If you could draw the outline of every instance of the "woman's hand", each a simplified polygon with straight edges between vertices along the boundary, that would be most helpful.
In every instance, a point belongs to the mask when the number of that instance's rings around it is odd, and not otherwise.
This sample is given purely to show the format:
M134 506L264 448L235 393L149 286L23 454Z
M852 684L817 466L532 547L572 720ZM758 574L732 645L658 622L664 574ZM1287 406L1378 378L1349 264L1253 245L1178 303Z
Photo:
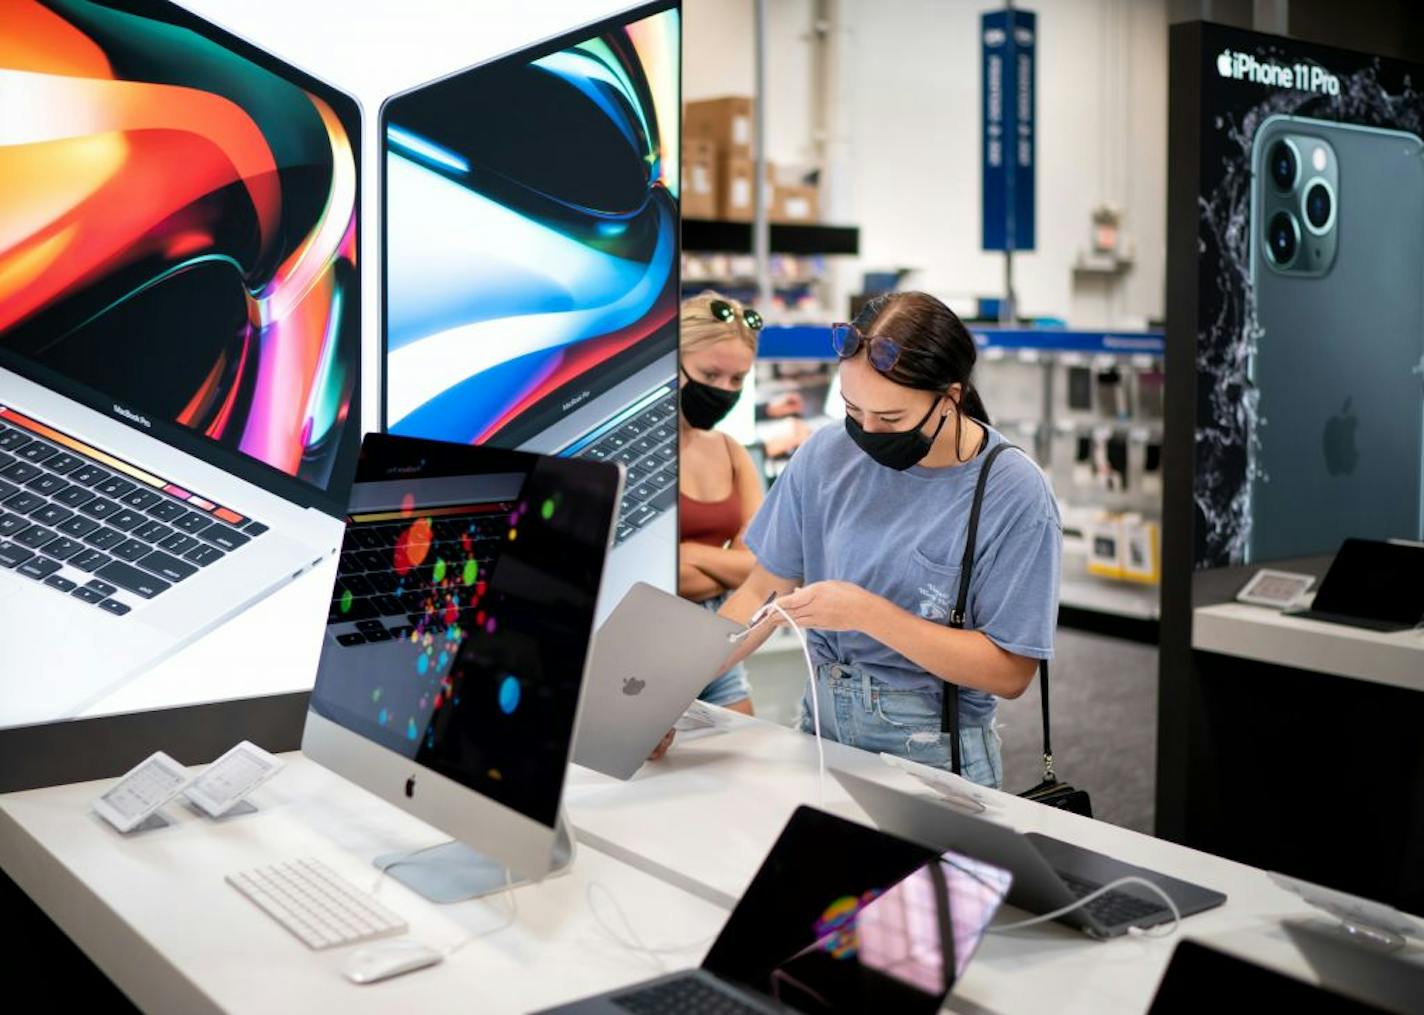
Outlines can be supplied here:
M852 583L840 581L821 581L810 584L776 600L777 604L803 629L815 629L827 631L866 630L867 612L881 598ZM780 611L772 610L770 615L776 623L783 626L787 623Z
M656 761L662 758L670 748L675 738L675 729L670 729L652 751L648 757L648 761Z

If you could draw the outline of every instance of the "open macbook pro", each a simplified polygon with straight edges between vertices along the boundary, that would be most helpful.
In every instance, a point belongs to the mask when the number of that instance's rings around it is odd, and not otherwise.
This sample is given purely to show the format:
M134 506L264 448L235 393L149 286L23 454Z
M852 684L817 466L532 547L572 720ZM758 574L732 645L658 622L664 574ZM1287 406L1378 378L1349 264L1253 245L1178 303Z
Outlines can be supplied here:
M1343 541L1317 591L1310 609L1291 613L1295 616L1383 632L1409 630L1424 622L1424 545L1414 542L1370 540L1350 538Z
M157 0L71 2L5 4L0 169L0 646L0 727L46 722L78 715L131 675L209 630L336 550L359 436L360 288L357 268L360 112L353 99L171 4Z
M1007 902L1032 914L1057 911L1120 877L1135 876L1153 882L1171 897L1183 917L1221 905L1227 898L1222 893L1123 862L1038 833L1021 833L1004 825L974 817L929 797L914 795L835 769L831 774L880 828L936 849L950 849L1004 866L1013 873L1014 883ZM1144 928L1172 920L1172 913L1154 892L1128 883L1064 915L1059 921L1101 940L1121 935L1133 927Z
M737 646L729 638L743 628L713 614L702 607L644 583L634 585L597 632L573 758L579 764L619 779L630 778L703 688L727 668L725 663Z
M678 0L659 0L392 97L382 107L383 424L389 433L616 462L627 467L625 490L599 608L600 622L636 580L675 589L676 550L681 30Z
M952 852L943 853L802 805L792 815L698 970L680 972L551 1010L558 1013L636 1013L640 1015L682 1015L686 1013L893 1012L903 1015L934 1015L965 970L1009 888L1012 876L999 866Z

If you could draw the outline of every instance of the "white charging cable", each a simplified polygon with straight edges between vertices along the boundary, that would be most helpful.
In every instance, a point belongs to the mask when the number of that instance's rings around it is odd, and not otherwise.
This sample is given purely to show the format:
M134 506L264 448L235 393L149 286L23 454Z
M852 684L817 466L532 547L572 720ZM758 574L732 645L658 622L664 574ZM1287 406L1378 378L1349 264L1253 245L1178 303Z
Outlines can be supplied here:
M791 618L777 600L773 599L769 605L789 624L800 644L807 667L813 722L818 758L818 804L821 810L825 810L825 761L822 737L816 669L810 653L806 636L795 620Z
M514 891L513 872L506 868L506 885L498 894L509 899L509 910L503 921L496 925L470 935L443 949L443 955L447 958L472 942L501 932L509 928L517 921L519 909L517 895Z
M1125 876L1114 880L1091 892L1067 906L1029 919L1012 923L995 925L988 929L991 934L1021 929L1054 920L1084 906L1118 887L1129 884L1136 884L1149 890L1161 898L1172 913L1172 923L1153 926L1152 928L1128 927L1128 934L1135 937L1163 938L1172 936L1179 930L1182 918L1178 906L1168 893L1158 885L1145 878L1137 876ZM1165 926L1165 932L1153 932Z
M653 947L645 944L637 934L618 900L601 882L589 882L586 891L586 900L594 919L610 938L625 949L643 954L661 971L667 970L660 956L686 953L700 948L710 943L715 937L709 937L682 945ZM605 919L595 899L595 890L601 893L613 909L626 932L626 937Z

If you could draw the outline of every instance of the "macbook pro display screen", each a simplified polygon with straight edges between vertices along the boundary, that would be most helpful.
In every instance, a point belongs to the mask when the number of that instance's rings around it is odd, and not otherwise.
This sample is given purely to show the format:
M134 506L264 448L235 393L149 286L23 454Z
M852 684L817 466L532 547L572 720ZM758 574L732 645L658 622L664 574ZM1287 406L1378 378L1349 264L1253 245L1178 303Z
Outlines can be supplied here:
M589 30L590 34L485 64L389 100L383 110L384 418L389 432L459 442L518 447L676 348L678 307L680 54L679 11L670 4L644 8Z
M342 498L359 437L357 406L360 332L357 244L359 109L351 99L173 5L155 0L11 0L5 3L0 41L0 357L1 365L239 471L319 497L334 485Z
M965 969L1010 887L1011 875L1001 868L948 851L941 855L882 832L803 806L794 814L702 964L705 970L770 996L800 1012L895 1011L928 1015L939 1010L947 993Z

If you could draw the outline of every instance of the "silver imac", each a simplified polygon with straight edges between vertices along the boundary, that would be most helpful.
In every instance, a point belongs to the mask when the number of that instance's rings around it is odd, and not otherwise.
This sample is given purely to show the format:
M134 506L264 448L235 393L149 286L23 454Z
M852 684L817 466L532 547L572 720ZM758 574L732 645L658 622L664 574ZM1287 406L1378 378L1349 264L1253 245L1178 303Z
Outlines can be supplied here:
M454 901L545 876L569 862L572 847L561 819L561 798L578 715L602 575L622 486L621 470L610 464L368 433L363 442L302 745L306 756L454 837L452 844L414 854L377 857L377 866L434 901Z

